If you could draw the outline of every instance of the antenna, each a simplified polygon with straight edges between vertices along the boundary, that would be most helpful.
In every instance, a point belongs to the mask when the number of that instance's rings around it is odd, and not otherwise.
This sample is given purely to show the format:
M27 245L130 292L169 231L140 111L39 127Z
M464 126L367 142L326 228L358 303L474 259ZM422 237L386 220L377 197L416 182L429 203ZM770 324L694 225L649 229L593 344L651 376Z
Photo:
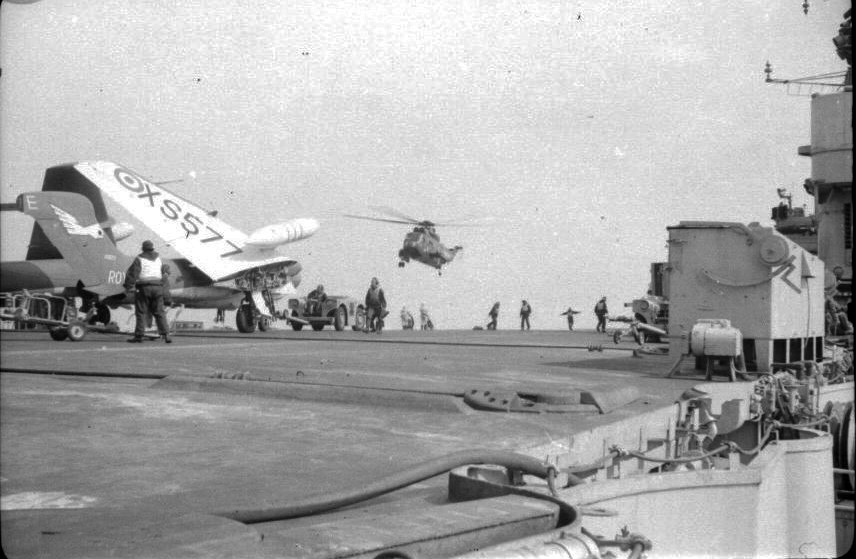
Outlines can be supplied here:
M810 94L814 88L830 88L834 91L844 89L852 84L851 68L852 64L852 50L851 41L852 19L851 10L849 9L843 14L844 20L840 25L838 33L832 40L838 57L847 62L847 70L791 79L772 78L773 69L771 63L767 59L764 71L766 75L765 82L784 84L789 86L793 84L800 86L805 85L809 86ZM807 0L803 4L803 10L807 14L809 5ZM842 80L834 82L830 80Z
M838 89L842 89L846 86L844 82L837 82L825 81L839 78L844 80L849 72L845 71L833 72L818 75L791 79L781 79L772 77L773 69L769 59L765 65L764 73L766 73L765 82L769 83L790 84L804 84L816 86L822 86L833 87Z

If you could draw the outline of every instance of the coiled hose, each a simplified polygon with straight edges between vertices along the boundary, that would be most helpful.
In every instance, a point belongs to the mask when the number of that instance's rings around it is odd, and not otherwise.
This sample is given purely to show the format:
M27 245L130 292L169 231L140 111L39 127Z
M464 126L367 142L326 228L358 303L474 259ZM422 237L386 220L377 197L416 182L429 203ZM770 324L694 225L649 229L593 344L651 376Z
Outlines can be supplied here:
M284 506L259 509L239 509L215 512L214 514L248 524L283 520L313 515L368 500L468 464L489 464L502 466L544 479L551 478L555 473L555 468L529 456L508 451L499 451L480 449L462 451L428 460L372 483L367 484L355 489L342 491L337 493L311 496Z

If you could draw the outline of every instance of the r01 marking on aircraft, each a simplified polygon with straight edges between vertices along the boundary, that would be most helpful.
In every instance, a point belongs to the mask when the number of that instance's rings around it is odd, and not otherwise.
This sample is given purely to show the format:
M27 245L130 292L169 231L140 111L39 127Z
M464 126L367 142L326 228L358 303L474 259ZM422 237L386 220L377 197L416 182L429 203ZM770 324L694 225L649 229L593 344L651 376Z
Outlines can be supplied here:
M110 270L108 273L107 282L110 284L119 285L123 285L125 280L125 272L119 271Z

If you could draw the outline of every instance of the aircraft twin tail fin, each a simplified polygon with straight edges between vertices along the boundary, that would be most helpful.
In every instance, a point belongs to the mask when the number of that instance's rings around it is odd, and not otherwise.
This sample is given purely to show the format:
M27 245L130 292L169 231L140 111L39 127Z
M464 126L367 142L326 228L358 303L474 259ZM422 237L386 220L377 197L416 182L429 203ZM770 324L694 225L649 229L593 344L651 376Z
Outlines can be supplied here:
M104 227L104 231L108 237L114 240L108 213L99 189L79 173L72 164L63 164L46 169L42 191L65 192L71 192L84 195L91 203L94 209L96 218ZM52 245L38 223L36 222L33 228L26 258L28 260L60 259L62 256L57 248Z
M124 273L131 261L129 257L121 253L99 224L92 203L84 195L68 192L43 191L20 194L16 202L19 210L34 218L44 235L77 274L83 287L106 297L123 292Z

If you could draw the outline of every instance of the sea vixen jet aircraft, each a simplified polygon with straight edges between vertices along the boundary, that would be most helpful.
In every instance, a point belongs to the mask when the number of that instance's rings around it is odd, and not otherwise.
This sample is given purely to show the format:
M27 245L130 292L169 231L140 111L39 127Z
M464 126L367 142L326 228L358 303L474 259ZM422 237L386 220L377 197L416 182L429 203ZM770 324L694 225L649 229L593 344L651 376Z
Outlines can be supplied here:
M74 289L85 298L97 297L99 311L127 303L121 286L131 258L116 250L112 225L101 197L101 191L118 202L161 238L161 245L173 246L184 258L169 261L171 290L174 302L193 308L237 309L236 323L241 332L251 332L258 326L265 330L275 312L274 301L292 292L300 282L301 265L295 260L275 253L274 247L311 236L319 227L315 219L296 219L282 224L267 226L247 235L221 221L190 202L116 164L104 162L85 162L51 168L47 171L42 192L22 195L17 202L20 209L36 218L27 263L3 263L1 286L4 291L53 287ZM61 197L54 200L49 196L63 193L78 193L78 198ZM80 263L86 263L87 269L80 269Z

